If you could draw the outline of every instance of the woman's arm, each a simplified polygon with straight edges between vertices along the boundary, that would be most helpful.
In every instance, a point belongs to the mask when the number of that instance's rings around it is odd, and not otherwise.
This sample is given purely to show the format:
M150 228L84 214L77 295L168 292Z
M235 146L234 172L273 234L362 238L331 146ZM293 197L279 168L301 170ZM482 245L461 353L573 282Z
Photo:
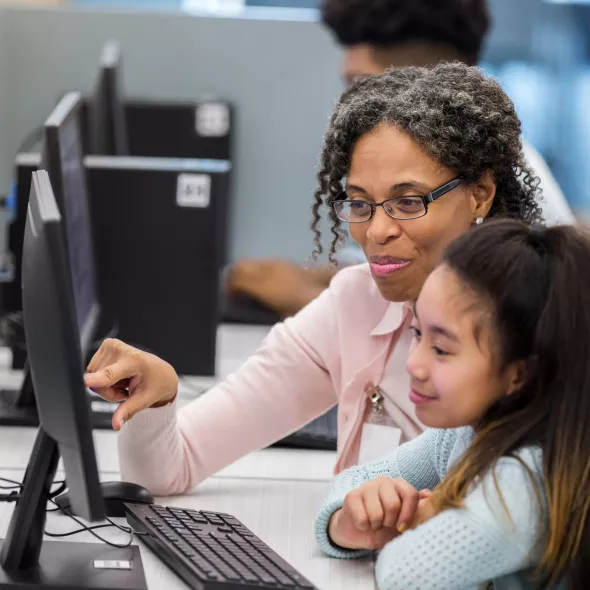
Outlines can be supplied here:
M544 529L545 509L543 500L539 503L532 480L523 465L516 458L503 458L496 467L497 488L491 473L467 496L464 509L450 509L442 512L423 524L395 539L384 548L379 557L375 571L380 590L424 590L428 589L449 590L470 589L496 578L502 578L533 567L538 559L538 541ZM533 472L542 499L543 489L539 454L526 449L519 455ZM509 513L503 508L498 489L501 493Z
M174 403L160 408L150 408L139 413L123 427L119 437L119 454L123 479L143 485L157 495L168 495L184 493L212 474L250 452L267 446L288 435L335 405L338 400L324 361L326 349L338 341L333 289L328 289L297 316L274 328L258 351L237 372L178 412Z

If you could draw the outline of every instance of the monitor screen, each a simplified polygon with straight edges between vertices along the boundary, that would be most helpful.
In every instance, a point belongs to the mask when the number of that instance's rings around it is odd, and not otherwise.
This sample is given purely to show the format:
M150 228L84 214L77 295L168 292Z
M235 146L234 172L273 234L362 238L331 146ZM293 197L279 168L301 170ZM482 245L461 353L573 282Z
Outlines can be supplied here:
M83 163L82 143L79 114L67 118L59 129L59 153L62 181L61 185L68 246L73 282L76 313L80 331L83 331L95 309L98 300L96 292L94 260L92 245L86 181Z
M121 96L122 92L122 55L119 43L113 40L106 43L103 48L100 60L100 66L91 109L92 116L91 133L91 143L93 154L127 156L129 152L126 118L124 107Z

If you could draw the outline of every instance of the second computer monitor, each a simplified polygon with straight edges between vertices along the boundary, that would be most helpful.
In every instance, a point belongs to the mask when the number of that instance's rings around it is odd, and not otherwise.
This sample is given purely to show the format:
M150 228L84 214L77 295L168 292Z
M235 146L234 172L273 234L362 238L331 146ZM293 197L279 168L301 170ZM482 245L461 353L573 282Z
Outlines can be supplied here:
M43 163L49 174L58 206L65 222L68 250L71 263L72 275L78 296L76 300L76 312L83 342L86 348L95 335L94 332L98 321L99 307L96 283L95 260L89 210L89 199L82 152L81 110L82 102L80 93L71 92L65 95L45 123Z
M122 90L122 57L120 45L115 41L109 41L104 46L101 54L98 78L90 107L90 140L91 152L95 154L119 156L128 155L129 151L128 133L124 107L121 96Z

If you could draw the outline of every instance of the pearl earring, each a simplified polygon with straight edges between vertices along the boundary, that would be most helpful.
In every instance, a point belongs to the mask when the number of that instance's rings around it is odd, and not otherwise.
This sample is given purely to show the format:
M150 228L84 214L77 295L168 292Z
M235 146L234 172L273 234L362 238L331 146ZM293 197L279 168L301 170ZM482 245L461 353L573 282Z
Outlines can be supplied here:
M481 225L483 222L483 218L481 217L477 217L475 221L476 226L477 225Z

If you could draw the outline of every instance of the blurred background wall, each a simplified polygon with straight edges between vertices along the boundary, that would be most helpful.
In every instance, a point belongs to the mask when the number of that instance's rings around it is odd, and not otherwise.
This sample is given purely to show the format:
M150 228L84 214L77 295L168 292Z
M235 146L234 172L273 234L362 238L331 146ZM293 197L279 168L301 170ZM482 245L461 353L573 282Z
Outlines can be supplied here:
M241 0L146 1L81 0L56 7L14 3L0 7L0 192L6 193L12 177L12 158L26 134L42 122L62 93L69 89L91 92L101 45L109 37L120 40L124 54L124 94L166 99L191 99L213 94L233 102L237 110L234 192L230 257L280 255L301 260L310 254L309 210L315 185L315 165L330 111L343 87L339 78L340 52L330 35L317 21L316 0L251 0L240 14L232 13L243 8ZM485 52L484 67L499 77L514 100L524 125L524 134L546 158L573 208L581 215L590 215L590 190L587 171L590 154L590 74L589 57L590 5L532 0L490 0L494 24Z

